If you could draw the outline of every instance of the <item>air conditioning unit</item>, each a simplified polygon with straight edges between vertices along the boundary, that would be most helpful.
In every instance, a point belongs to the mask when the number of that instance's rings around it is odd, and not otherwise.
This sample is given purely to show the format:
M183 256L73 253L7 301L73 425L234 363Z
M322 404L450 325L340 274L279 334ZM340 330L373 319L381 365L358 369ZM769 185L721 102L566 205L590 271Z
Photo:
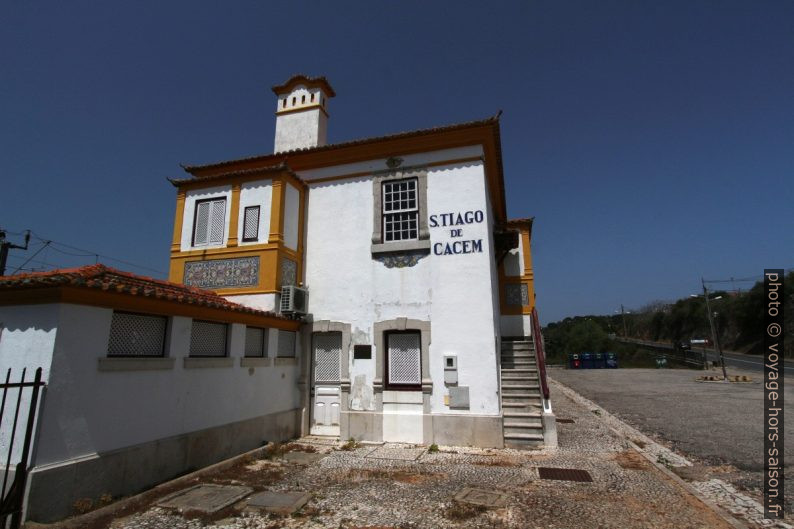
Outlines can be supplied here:
M306 289L291 285L287 286L283 286L281 291L280 308L280 312L283 314L305 315L307 313L308 297L308 292Z

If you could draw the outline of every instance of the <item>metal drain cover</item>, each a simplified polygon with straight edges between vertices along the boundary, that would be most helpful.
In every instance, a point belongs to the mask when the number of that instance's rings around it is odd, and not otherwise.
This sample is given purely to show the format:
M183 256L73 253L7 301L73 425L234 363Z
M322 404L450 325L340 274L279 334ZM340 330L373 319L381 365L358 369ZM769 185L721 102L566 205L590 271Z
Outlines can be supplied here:
M577 469L554 468L544 467L539 467L538 469L540 479L553 480L558 480L580 482L593 482L592 478L588 471Z

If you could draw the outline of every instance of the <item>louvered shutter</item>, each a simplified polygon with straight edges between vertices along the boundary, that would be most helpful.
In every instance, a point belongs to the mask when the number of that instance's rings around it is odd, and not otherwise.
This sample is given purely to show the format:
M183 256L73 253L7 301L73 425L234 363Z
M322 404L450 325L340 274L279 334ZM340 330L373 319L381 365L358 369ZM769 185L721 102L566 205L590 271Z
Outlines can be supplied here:
M207 239L211 202L200 202L196 204L196 212L194 232L194 238L193 245L202 245L207 244L208 240Z
M388 382L392 384L404 384L416 385L421 384L421 348L420 343L421 339L419 333L401 333L388 335Z
M243 236L243 241L258 240L258 229L260 209L259 206L253 206L249 207L246 207L244 211Z
M225 206L225 199L215 200L211 201L209 240L209 244L220 244L224 243Z

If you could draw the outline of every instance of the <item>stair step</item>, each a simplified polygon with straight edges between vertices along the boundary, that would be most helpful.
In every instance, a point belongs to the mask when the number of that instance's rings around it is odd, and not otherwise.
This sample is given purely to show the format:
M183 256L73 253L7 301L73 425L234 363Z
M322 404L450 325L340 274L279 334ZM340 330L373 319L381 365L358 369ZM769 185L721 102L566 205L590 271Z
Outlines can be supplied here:
M513 428L525 430L536 430L540 429L542 432L542 423L540 422L535 423L519 422L503 422L504 428ZM505 433L510 433L509 431Z
M503 392L502 396L504 400L505 399L539 399L540 397L540 393L510 393L508 394ZM512 403L515 400L511 400Z
M529 417L535 419L540 419L543 415L540 411L507 411L502 414L506 417L514 418L523 417Z
M521 382L528 383L534 382L538 384L539 380L538 376L530 376L502 376L501 378L503 382Z
M537 368L506 368L502 365L502 372L505 372L509 374L519 374L524 373L537 375Z
M538 410L542 409L542 404L539 400L537 403L529 402L517 402L504 401L502 404L502 408L515 408L534 409L538 409ZM527 413L533 413L532 411Z
M539 390L539 384L503 384L502 387L503 390Z
M543 435L535 433L506 433L504 436L505 440L531 441L543 441Z

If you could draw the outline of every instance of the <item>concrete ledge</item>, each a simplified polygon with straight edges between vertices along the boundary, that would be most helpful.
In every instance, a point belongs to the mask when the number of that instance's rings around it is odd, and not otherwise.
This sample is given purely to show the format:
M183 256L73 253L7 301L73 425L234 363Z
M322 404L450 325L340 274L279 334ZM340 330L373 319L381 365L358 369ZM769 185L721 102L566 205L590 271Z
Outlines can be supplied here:
M234 357L185 357L183 360L183 365L185 369L196 368L217 368L234 367Z
M275 358L273 363L277 366L281 366L298 365L298 361L296 357L284 357L280 358Z
M296 437L299 409L291 409L254 418L156 440L111 451L35 467L29 475L26 520L43 523L55 522L73 514L73 505L76 500L86 498L96 501L104 494L120 497L136 494L160 483L196 469L202 468L261 446L268 441L284 441Z
M97 366L99 371L134 371L157 370L164 370L173 369L175 362L175 358L155 358L117 357L99 357Z
M272 365L272 359L267 357L244 357L240 359L240 367L264 367Z
M430 239L424 239L422 240L400 241L376 244L371 244L371 253L374 254L420 250L430 250Z

